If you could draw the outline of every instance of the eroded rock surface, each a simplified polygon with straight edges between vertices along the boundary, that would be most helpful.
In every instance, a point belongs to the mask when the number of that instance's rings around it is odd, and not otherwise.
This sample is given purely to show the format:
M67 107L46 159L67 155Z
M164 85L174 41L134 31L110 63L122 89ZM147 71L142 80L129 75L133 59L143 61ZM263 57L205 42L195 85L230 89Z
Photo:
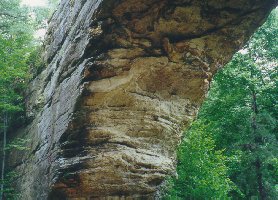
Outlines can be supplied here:
M57 199L83 200L88 199L159 199L159 188L167 175L175 174L175 152L180 140L182 132L194 118L206 95L212 77L248 39L257 27L262 24L267 15L277 2L273 0L123 0L62 0L58 9L52 18L45 42L45 60L49 65L31 84L28 91L27 105L28 115L31 121L27 127L19 131L18 135L31 139L30 151L22 152L13 152L10 156L10 167L15 168L21 175L17 183L20 193L20 199L32 200Z

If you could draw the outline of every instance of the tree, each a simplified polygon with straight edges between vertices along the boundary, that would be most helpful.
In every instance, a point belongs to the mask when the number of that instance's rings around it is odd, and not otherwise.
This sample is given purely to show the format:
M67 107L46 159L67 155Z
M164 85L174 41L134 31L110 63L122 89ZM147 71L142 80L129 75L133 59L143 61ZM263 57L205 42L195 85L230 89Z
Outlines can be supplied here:
M22 32L26 34L29 30L32 31L30 28L32 21L30 17L31 9L27 7L21 7L20 5L20 1L22 0L1 0L0 5L0 30L1 34L8 34L6 35L13 34L17 34Z
M237 54L227 68L219 73L215 79L215 83L210 95L211 97L205 105L199 117L207 120L205 123L209 124L207 131L214 131L217 147L226 149L227 156L233 156L240 155L236 166L231 167L230 177L237 185L247 199L253 196L260 196L260 200L275 196L274 182L275 178L269 176L268 164L277 154L277 138L275 130L277 126L277 118L273 106L277 97L277 93L273 93L273 88L274 80L272 76L275 70L268 68L264 70L250 58L248 54Z

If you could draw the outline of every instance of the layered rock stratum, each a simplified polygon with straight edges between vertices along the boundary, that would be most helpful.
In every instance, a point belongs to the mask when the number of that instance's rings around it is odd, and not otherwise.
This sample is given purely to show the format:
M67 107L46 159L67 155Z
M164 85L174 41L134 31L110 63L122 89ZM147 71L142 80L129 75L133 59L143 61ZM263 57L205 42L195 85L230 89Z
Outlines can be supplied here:
M62 0L50 23L45 41L44 56L47 67L28 87L26 105L29 124L18 131L17 136L30 139L30 150L22 152L13 151L9 157L9 164L20 176L16 183L21 199L28 200L75 200L100 199L107 200L160 199L160 188L167 176L175 174L176 150L180 142L183 130L187 128L196 115L208 91L212 76L229 61L234 53L243 46L253 32L262 24L269 13L278 2L274 0L67 0Z

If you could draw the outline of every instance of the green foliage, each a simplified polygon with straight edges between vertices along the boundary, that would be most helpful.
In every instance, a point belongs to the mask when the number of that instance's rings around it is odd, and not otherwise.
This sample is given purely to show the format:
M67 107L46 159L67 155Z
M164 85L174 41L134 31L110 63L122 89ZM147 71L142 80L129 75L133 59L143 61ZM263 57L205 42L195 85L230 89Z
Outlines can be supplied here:
M32 49L32 35L34 31L31 24L32 20L27 16L29 15L28 10L20 6L20 1L16 0L10 1L1 1L0 6L0 13L4 13L1 15L0 36L0 104L0 112L16 112L22 110L21 102L22 98L21 92L26 85L28 79L29 73L28 75L29 68L26 62L28 58L30 50Z
M24 8L19 6L20 4L20 0L1 0L0 5L0 31L2 34L6 33L8 34L21 32L23 29L23 32L27 32L27 31L29 27L29 15L28 17L29 8ZM23 22L23 21L27 22L28 26L26 28L26 23L24 23L24 25L18 22Z
M250 50L252 58L257 59L263 60L274 61L277 65L278 53L278 36L277 38L278 32L278 9L275 9L270 15L264 25L260 28L258 30L252 37L248 45L248 49Z
M195 122L190 130L186 133L185 138L178 152L178 161L179 161L177 169L178 174L178 178L171 180L174 186L169 192L165 199L204 199L205 196L208 199L227 199L229 191L236 189L228 177L228 169L225 163L227 162L227 157L223 155L223 150L216 150L214 141L211 133L207 132L203 124L199 122Z
M6 150L15 150L15 149L20 151L29 150L28 146L27 148L27 143L30 142L30 139L17 138L13 140L6 146Z
M22 98L19 92L26 86L28 75L28 71L29 69L26 63L28 56L28 47L25 47L25 42L29 42L28 41L27 37L23 38L15 37L8 38L4 38L0 36L0 49L1 47L0 56L0 64L1 68L0 69L0 110L13 111L18 111L23 108L18 104Z
M30 69L30 73L32 74L33 78L40 74L45 67L45 64L42 58L42 48L43 47L39 46L37 47L36 47L31 51L27 61L27 63Z
M19 177L19 174L15 173L17 172L11 171L7 173L6 172L5 179L1 182L0 180L0 183L5 185L6 186L3 191L5 195L5 199L10 200L18 200L19 195L13 186Z

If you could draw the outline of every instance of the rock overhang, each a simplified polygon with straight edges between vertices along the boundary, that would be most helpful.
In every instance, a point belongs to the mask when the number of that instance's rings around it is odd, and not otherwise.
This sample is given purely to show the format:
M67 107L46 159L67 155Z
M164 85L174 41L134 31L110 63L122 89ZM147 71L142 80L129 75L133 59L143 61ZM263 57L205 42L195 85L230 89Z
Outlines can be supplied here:
M30 146L31 150L23 155L13 151L15 157L10 163L22 175L17 185L24 199L158 199L160 186L168 175L173 174L175 170L176 156L175 151L180 141L183 129L189 126L205 97L212 77L248 39L257 27L262 24L267 15L278 2L271 0L266 1L258 0L214 0L210 1L184 0L117 0L72 1L62 0L58 9L52 18L45 42L45 59L49 66L30 84L27 102L28 112L36 117L26 128L18 131L33 140Z

